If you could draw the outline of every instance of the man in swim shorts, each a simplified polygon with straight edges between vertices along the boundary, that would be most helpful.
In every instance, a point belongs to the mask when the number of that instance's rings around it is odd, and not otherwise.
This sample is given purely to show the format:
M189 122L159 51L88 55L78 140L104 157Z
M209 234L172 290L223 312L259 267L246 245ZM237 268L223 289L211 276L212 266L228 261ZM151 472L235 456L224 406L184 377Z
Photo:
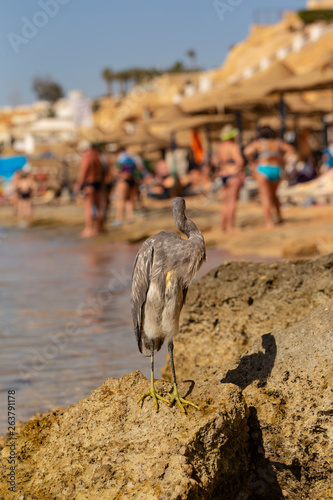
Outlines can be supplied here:
M84 195L85 227L81 234L82 237L86 238L94 236L104 231L103 215L102 210L101 203L103 176L103 169L99 154L98 148L88 143L85 143L80 146L84 151L82 157L79 173L74 190L77 193L83 190ZM95 209L97 213L97 228L93 226L94 222L93 215Z

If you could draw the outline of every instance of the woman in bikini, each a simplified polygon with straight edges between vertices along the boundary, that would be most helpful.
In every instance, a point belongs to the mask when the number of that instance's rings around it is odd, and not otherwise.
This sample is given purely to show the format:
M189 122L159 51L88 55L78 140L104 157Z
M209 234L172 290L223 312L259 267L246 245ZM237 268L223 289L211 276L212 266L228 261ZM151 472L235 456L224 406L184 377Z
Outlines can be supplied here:
M25 226L32 217L32 198L35 191L36 187L35 183L32 177L28 172L24 171L20 171L16 180L15 184L17 204L17 214L21 225Z
M102 208L101 204L103 176L103 170L101 161L99 155L98 148L91 146L83 152L78 178L74 190L77 194L81 189L84 193L85 228L80 235L85 238L94 236L99 233L104 232L104 228ZM93 228L93 212L95 206L97 214L97 227Z
M277 224L283 221L281 213L280 203L276 193L280 181L285 153L294 153L295 149L291 145L280 139L276 138L275 132L270 127L266 126L259 129L259 138L247 146L244 151L245 156L252 162L253 167L252 169L253 175L257 182L262 205L266 222L266 227L270 228L274 227L273 212L276 211Z
M224 200L221 215L221 223L222 231L229 232L235 231L234 223L236 211L236 207L240 189L244 182L245 177L244 166L244 160L240 148L236 142L236 138L238 134L238 129L232 128L229 124L222 129L221 140L214 162L217 168L217 172L222 181L224 189Z

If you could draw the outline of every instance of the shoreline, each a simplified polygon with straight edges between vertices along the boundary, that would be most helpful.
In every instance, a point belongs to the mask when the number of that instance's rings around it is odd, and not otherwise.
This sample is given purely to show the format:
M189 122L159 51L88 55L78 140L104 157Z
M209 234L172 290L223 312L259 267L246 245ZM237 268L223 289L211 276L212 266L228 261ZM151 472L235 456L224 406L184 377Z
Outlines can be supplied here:
M303 257L322 255L333 251L332 221L333 217L333 205L318 205L307 207L292 206L283 208L284 223L268 230L263 227L262 205L255 201L245 203L239 202L236 219L237 232L230 234L222 233L219 228L221 203L198 197L186 199L188 217L193 219L203 232L207 248L222 249L236 257L256 256L273 259ZM172 217L170 200L158 202L146 199L142 208L136 211L134 224L114 228L107 224L107 233L84 241L92 245L101 245L112 242L135 244L141 243L150 236L162 230L177 231ZM54 230L58 234L68 234L69 230L74 238L79 238L84 222L82 205L35 205L33 220L26 229ZM18 228L18 221L10 206L2 206L0 210L0 227L9 228ZM113 208L110 213L110 220L113 220Z

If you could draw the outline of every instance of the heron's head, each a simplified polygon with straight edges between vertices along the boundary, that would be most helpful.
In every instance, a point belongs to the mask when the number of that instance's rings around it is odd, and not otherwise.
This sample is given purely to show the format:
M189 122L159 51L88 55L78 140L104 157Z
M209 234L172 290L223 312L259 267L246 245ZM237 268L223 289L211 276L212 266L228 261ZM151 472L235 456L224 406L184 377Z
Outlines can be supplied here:
M172 202L172 208L174 220L178 229L182 232L183 232L185 220L186 220L185 211L186 207L185 200L180 197L176 197Z
M185 214L186 207L185 200L180 197L176 197L172 202L173 215L175 223L178 229L188 237L188 238L199 235L203 241L203 237L199 229L195 224L195 223L188 219Z
M176 197L172 202L172 206L173 212L182 213L186 210L186 206L185 201L184 199L180 197Z

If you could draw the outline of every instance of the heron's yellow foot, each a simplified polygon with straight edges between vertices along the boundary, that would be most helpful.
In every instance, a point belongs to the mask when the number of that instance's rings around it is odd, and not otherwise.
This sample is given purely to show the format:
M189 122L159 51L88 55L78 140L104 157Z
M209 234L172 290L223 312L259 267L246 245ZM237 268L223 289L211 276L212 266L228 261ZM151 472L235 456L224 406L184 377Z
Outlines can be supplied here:
M158 412L159 408L158 403L158 399L165 402L169 405L170 405L170 402L166 399L161 396L157 393L156 392L154 387L151 387L151 390L147 393L143 394L138 401L138 405L142 401L147 397L151 397L153 399L155 407L156 412Z
M178 389L176 384L174 384L174 390L173 394L169 394L168 392L168 396L170 397L170 405L171 405L176 401L177 404L180 408L183 413L186 413L185 408L184 410L183 404L186 404L192 406L197 409L200 410L202 409L193 403L184 399L179 396Z

